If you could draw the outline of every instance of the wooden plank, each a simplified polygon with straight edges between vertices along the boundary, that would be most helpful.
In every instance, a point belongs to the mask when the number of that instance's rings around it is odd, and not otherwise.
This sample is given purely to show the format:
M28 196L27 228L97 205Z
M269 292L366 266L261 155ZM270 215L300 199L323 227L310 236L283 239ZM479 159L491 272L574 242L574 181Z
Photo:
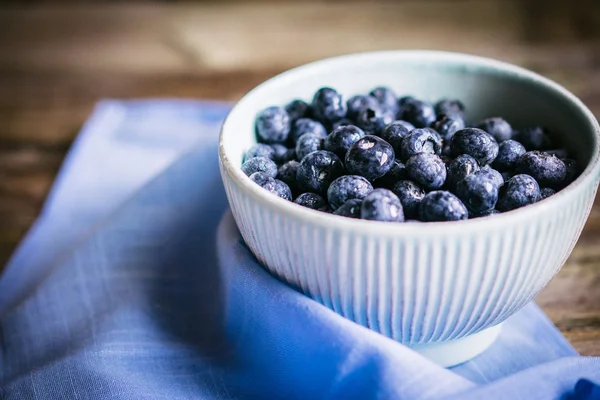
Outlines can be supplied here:
M553 54L531 46L521 39L530 37L530 32L552 33L555 40L566 40L570 48L587 48L591 44L572 33L574 6L564 10L560 19L544 17L553 7L550 3L537 8L535 19L529 16L523 3L516 1L485 0L479 1L468 0L438 1L369 2L318 2L314 3L294 2L275 5L271 3L133 4L102 4L56 5L41 7L14 7L0 11L0 65L14 68L61 69L85 71L186 72L202 70L228 70L270 68L286 68L324 57L351 52L384 49L440 49L472 53L500 58L518 63L536 56L547 57Z
M97 101L104 98L153 98L158 97L197 98L235 100L259 83L281 71L267 69L258 71L240 71L217 73L147 74L123 73L103 75L79 72L72 73L48 71L26 73L18 72L0 72L0 121L4 129L0 129L0 141L14 145L31 143L51 145L63 145L73 139L82 124L88 117Z

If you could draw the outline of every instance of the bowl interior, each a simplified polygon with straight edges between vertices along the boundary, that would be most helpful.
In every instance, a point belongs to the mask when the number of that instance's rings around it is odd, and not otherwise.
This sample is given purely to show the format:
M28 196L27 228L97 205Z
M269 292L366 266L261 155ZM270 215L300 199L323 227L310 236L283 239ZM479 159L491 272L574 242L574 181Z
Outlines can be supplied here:
M457 98L465 103L468 121L475 122L485 117L501 116L507 119L515 129L537 125L550 128L558 147L566 147L581 166L588 166L598 153L598 140L593 118L576 100L557 85L528 71L496 61L470 56L439 52L395 52L366 53L329 59L302 66L270 79L246 95L231 112L223 128L222 145L226 158L234 165L240 165L244 152L255 143L254 121L258 112L271 105L283 105L296 98L310 102L315 91L324 86L330 86L342 93L345 99L355 94L367 93L376 86L387 85L399 95L411 95L433 102L443 98Z

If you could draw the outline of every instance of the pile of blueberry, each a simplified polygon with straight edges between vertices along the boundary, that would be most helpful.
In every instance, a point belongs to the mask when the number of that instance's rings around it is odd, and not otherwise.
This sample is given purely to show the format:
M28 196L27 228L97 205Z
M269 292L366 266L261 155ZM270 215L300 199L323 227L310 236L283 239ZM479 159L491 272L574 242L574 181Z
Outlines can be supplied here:
M398 98L388 87L377 87L367 95L356 95L345 101L335 89L324 87L316 92L310 104L297 99L283 107L272 106L260 112L256 119L257 144L245 153L242 170L255 183L280 197L313 209L346 217L383 221L447 221L488 216L508 211L537 202L563 188L576 178L579 167L564 149L555 149L546 128L534 127L515 131L506 120L499 117L489 118L474 124L467 123L464 105L457 99L443 99L434 105L410 96Z

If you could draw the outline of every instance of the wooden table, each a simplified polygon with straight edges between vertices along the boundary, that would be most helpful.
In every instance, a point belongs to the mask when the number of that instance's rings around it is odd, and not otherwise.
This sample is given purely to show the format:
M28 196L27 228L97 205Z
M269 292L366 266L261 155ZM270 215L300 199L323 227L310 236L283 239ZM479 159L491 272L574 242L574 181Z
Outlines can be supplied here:
M326 56L366 50L404 48L442 49L495 57L530 68L558 81L577 94L596 114L600 116L600 4L593 0L572 2L485 0L415 1L391 2L313 2L244 3L220 2L188 4L101 4L4 6L0 11L0 189L0 266L5 261L35 218L64 156L81 125L100 98L178 97L234 100L263 80L290 67ZM579 352L588 355L600 355L600 203L593 210L579 242L563 269L536 300Z

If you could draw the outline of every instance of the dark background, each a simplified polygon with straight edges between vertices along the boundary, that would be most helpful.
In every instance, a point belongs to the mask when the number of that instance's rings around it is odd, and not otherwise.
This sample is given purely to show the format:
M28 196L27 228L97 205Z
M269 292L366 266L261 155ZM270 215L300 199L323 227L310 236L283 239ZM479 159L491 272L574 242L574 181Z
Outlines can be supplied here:
M561 83L580 97L596 115L600 115L600 0L542 1L479 0L329 1L290 1L209 1L187 2L67 1L3 1L0 5L0 268L35 218L65 154L81 125L101 98L177 97L234 100L265 79L288 68L323 57L353 52L382 49L437 49L464 52L501 59L535 70ZM580 241L562 271L538 298L538 302L579 351L588 355L600 355L600 209L599 205L593 209Z

